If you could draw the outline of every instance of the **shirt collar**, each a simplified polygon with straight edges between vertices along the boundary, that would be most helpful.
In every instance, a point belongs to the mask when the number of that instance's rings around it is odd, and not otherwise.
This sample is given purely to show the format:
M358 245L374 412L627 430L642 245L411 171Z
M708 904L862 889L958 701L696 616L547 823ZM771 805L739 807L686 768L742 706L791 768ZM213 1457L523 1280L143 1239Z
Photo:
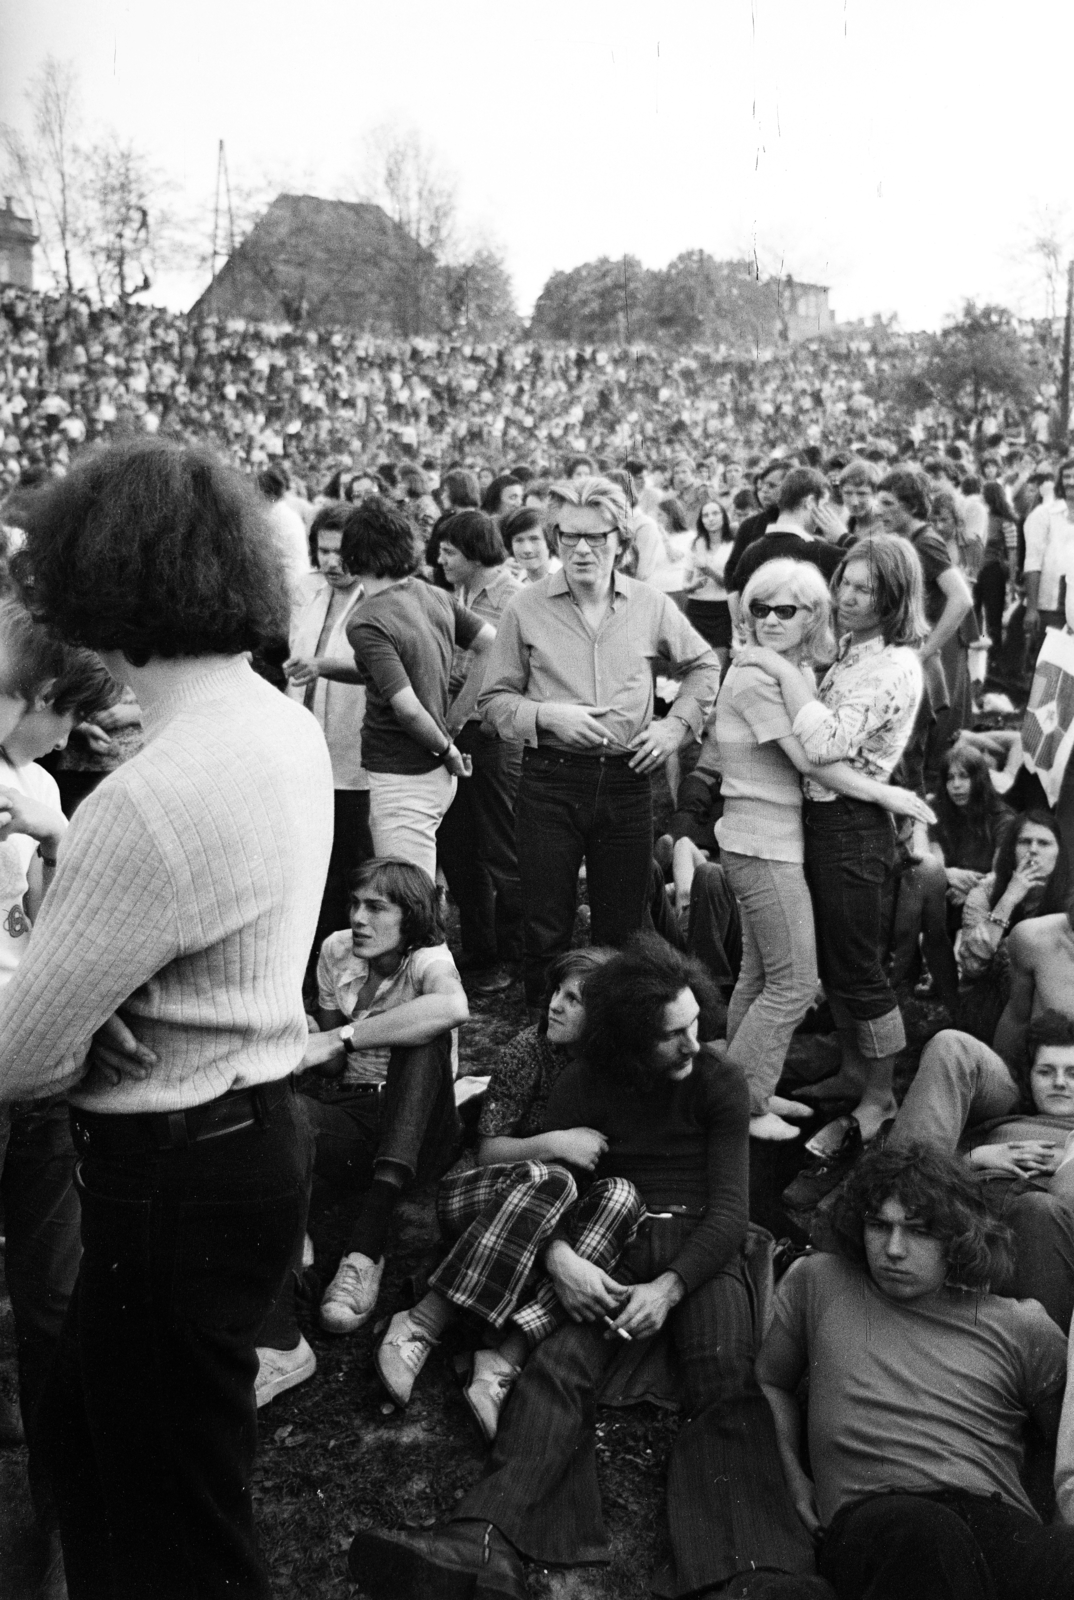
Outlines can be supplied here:
M856 662L873 653L878 653L885 648L885 642L881 634L859 645L853 644L853 635L848 633L839 641L838 660L845 663Z
M567 594L571 597L565 573L565 568L561 567L546 579L549 595L560 595ZM628 591L627 584L629 580L616 568L613 572L613 596L627 595Z

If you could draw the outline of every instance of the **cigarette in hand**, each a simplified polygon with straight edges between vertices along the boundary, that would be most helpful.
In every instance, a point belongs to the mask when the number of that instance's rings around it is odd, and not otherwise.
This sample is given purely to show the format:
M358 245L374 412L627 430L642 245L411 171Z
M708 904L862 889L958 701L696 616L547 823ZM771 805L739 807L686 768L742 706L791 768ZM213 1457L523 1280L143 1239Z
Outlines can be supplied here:
M606 1315L602 1318L608 1329L626 1342L632 1342L632 1336L626 1329L615 1326L611 1317Z

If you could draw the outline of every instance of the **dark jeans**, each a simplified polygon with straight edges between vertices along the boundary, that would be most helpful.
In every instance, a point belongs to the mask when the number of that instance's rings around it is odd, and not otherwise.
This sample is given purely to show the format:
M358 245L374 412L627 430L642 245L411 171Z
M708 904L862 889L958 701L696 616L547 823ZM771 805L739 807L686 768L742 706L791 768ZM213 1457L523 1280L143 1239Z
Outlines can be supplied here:
M1004 606L1006 596L1007 570L1005 564L991 559L983 565L974 584L974 597L976 613L990 639L990 656L997 657L1002 647L1002 630Z
M43 1406L69 1593L77 1600L270 1600L270 1584L255 1535L251 1488L257 1433L254 1392L256 1332L288 1268L296 1232L304 1226L310 1148L291 1093L283 1093L252 1126L176 1148L105 1150L91 1127L88 1144L75 1128L84 1253ZM97 1117L96 1124L134 1122L135 1118Z
M20 1403L29 1452L28 1477L38 1524L49 1529L56 1521L46 1464L46 1441L42 1435L39 1406L58 1345L81 1256L79 1199L73 1182L74 1157L67 1104L63 1099L0 1109L0 1185L6 1236L5 1270L16 1332Z
M813 901L819 973L838 1023L868 1024L899 1010L884 968L892 901L890 889L895 867L895 833L889 813L868 803L838 797L832 802L805 801L803 812L805 840L805 873ZM858 1026L859 1035L870 1031Z
M413 1184L436 1181L452 1163L458 1147L460 1128L454 1102L450 1032L425 1045L392 1049L384 1087L324 1088L319 1095L303 1094L298 1099L299 1112L309 1127L313 1152L312 1175L336 1187L354 1192L368 1190L381 1160L406 1169ZM295 1308L295 1284L299 1274L304 1227L297 1232L290 1268L257 1335L257 1345L286 1350L296 1348L300 1337ZM361 1247L352 1235L345 1248L346 1253Z
M349 893L348 880L351 873L374 854L369 822L370 802L368 791L335 790L333 842L313 947L312 964L315 965L324 939L331 933L347 927L349 915Z
M477 967L488 967L497 962L521 962L523 954L522 895L515 838L515 798L518 790L521 749L488 734L477 722L468 722L455 740L458 749L472 758L472 776L459 782L454 799L437 830L437 857L459 911L462 952Z
M870 1497L838 1513L824 1538L817 1569L833 1585L840 1600L1068 1600L1074 1592L1074 1527L1042 1526L1036 1519L998 1499L954 1491L935 1495L892 1493Z
M632 771L623 756L604 757L526 748L516 812L516 834L525 923L525 984L527 1004L536 1006L542 998L548 964L570 948L577 904L577 880L581 861L586 860L592 944L619 946L644 925L653 844L651 779Z

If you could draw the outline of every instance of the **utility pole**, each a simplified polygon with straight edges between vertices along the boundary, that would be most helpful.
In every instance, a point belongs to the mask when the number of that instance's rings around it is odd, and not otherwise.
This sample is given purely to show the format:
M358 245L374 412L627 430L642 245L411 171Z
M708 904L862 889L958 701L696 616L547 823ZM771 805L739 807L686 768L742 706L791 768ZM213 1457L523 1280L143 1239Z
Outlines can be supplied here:
M1065 452L1067 443L1070 419L1070 402L1072 335L1072 320L1074 320L1074 259L1068 265L1066 308L1064 329L1060 399L1059 435L1060 449Z

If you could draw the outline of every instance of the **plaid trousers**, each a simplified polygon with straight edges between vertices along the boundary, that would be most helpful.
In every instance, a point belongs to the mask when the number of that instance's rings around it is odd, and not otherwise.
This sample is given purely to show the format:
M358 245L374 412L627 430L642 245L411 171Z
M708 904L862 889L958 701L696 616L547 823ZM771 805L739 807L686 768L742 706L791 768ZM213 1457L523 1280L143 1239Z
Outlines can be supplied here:
M609 1272L633 1238L646 1209L636 1188L624 1178L606 1178L591 1184L580 1199L573 1175L560 1164L531 1160L482 1167L444 1179L438 1188L437 1213L442 1232L453 1242L446 1256L429 1278L429 1286L459 1308L471 1312L498 1330L511 1318L534 1346L564 1323L565 1317L549 1278L538 1273L537 1254L556 1232L567 1239L580 1256Z

